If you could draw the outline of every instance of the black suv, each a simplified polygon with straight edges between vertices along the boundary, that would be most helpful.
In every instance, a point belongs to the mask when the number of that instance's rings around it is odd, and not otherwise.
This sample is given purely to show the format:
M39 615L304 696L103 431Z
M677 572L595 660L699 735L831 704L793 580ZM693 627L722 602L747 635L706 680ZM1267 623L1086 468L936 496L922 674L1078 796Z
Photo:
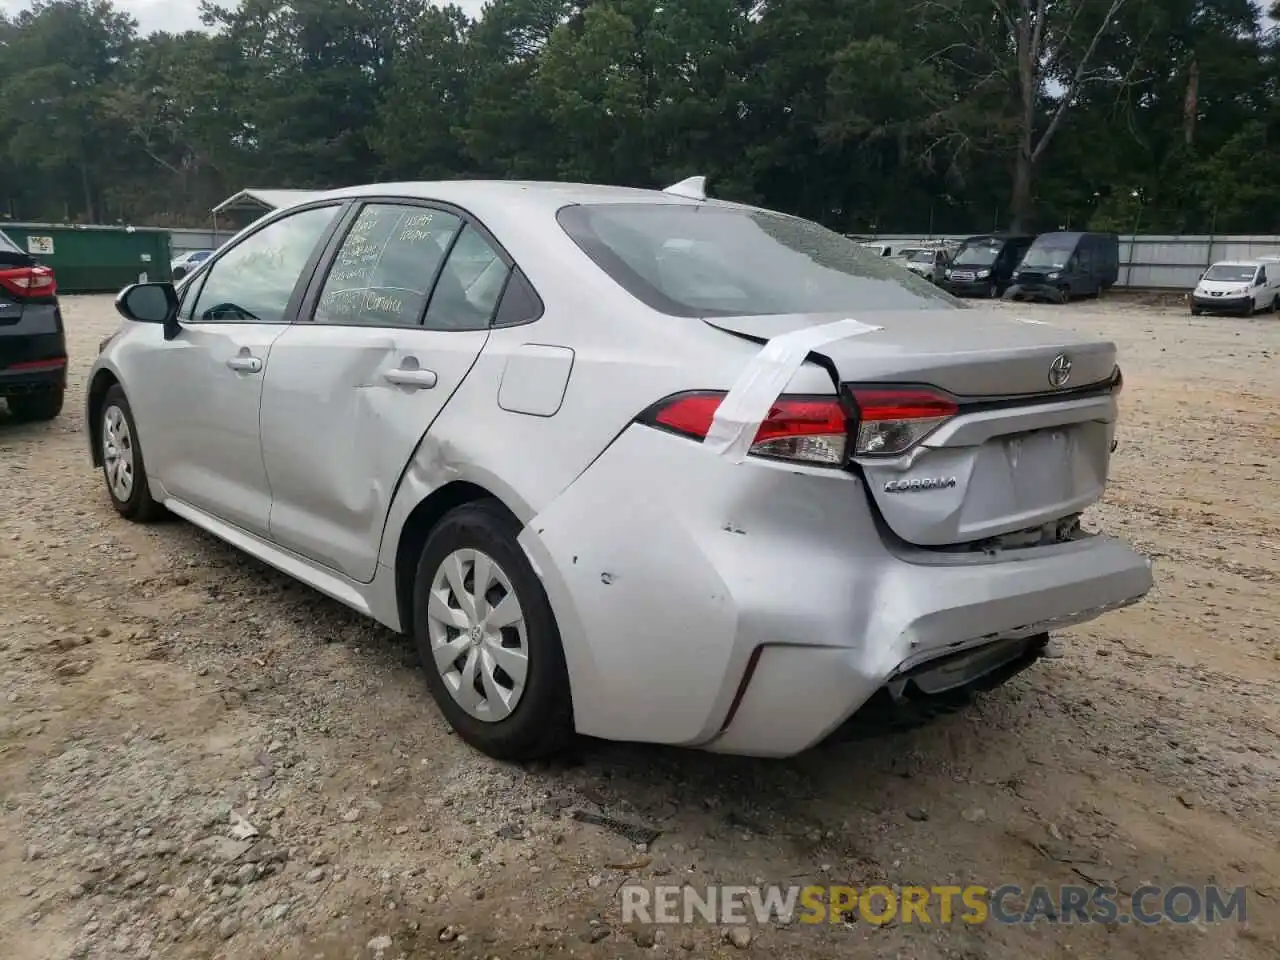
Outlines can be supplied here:
M19 248L0 231L0 399L6 401L11 414L21 420L52 420L62 412L66 384L67 356L64 327L57 295L56 279L53 271Z

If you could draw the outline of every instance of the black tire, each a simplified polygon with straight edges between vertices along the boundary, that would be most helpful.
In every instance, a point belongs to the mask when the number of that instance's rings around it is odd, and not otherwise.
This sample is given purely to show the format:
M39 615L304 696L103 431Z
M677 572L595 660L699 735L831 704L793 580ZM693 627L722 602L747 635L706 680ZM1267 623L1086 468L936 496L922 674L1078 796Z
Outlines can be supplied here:
M65 389L58 389L49 391L12 396L7 399L8 408L13 417L21 421L47 421L55 419L61 414L64 403Z
M1203 312L1201 308L1193 306L1189 309L1192 316L1201 316Z
M997 299L1001 297L1003 293L1000 289L997 283L993 282L988 286L988 298L993 299Z
M172 281L176 283L183 279L187 274L188 271L183 267L178 267L172 271Z
M149 487L142 449L138 439L138 432L125 392L116 384L107 389L99 414L101 421L97 434L99 453L102 457L104 482L113 506L125 518L135 522L144 523L159 519L165 515L165 508L153 499ZM107 458L107 433L106 424L112 410L119 410L128 428L128 446L132 455L132 483L127 497L122 499L113 488L109 474L111 468Z
M1248 317L1252 317L1256 310L1256 303L1251 297L1243 311L1243 316Z
M490 499L462 505L445 515L427 538L415 575L413 598L413 640L431 693L448 722L466 743L495 759L513 761L541 759L556 754L570 744L574 735L570 686L557 625L544 589L518 542L519 527L501 505ZM505 574L523 611L527 649L527 671L524 689L511 714L498 721L480 719L467 712L454 697L436 665L430 641L428 607L432 582L446 560L457 550L478 550L492 559Z

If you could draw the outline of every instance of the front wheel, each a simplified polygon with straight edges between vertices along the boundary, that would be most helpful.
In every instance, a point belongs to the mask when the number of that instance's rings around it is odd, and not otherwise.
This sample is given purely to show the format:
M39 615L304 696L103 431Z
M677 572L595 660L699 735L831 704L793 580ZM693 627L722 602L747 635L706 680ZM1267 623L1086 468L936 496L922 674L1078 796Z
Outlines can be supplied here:
M430 691L448 722L468 744L496 759L523 761L545 757L561 751L571 740L573 728L569 679L555 618L540 581L517 541L519 526L496 501L481 501L461 506L445 516L430 534L419 561L414 587L413 637Z
M65 391L60 388L43 392L8 397L7 402L11 414L17 419L23 421L47 421L55 419L62 413Z
M1002 293L997 283L993 281L988 288L988 297L991 299L997 299L1001 297Z
M1253 316L1256 310L1256 301L1251 298L1247 303L1244 310L1244 316L1249 317Z
M146 522L163 516L165 509L152 498L137 430L128 401L122 388L117 383L108 389L103 402L98 440L105 483L113 506L125 518L138 522Z

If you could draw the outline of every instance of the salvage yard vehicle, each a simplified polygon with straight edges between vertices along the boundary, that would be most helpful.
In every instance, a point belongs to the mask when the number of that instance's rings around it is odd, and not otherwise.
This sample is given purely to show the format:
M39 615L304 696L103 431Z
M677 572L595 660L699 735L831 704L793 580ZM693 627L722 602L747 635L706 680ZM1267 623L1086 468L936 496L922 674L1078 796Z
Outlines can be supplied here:
M189 274L193 272L204 262L212 256L213 250L196 250L186 252L171 261L171 274L174 281L179 281Z
M1193 291L1191 299L1191 314L1198 315L1205 313L1236 313L1249 316L1260 310L1275 311L1280 308L1280 258L1267 257L1250 260L1233 260L1214 263L1201 277Z
M932 247L913 250L907 259L905 265L910 271L928 279L934 283L941 283L944 278L946 269L950 262L950 257L947 250L941 247Z
M992 234L970 237L963 241L943 273L942 285L947 291L960 296L981 296L999 299L1012 282L1013 273L1035 238L1029 235Z
M44 421L55 419L61 413L64 401L67 369L67 354L64 325L58 298L55 272L12 242L4 233L0 231L0 399L4 400L12 416L19 420Z
M763 756L790 756L824 740L876 697L896 716L922 715L1010 677L1039 658L1050 633L1142 599L1152 585L1149 561L1116 538L1083 530L1079 517L1105 490L1122 382L1114 345L966 304L853 242L801 218L709 199L699 177L663 191L552 183L466 182L387 184L338 190L277 211L240 233L185 284L135 284L117 298L124 321L91 368L86 403L92 458L120 515L144 522L167 510L413 639L438 708L467 742L497 758L530 758L557 752L575 733Z
M1076 296L1098 296L1117 282L1119 269L1119 238L1113 233L1049 232L1037 237L1013 273L1012 284L1004 294L1006 299L1047 300L1064 304Z

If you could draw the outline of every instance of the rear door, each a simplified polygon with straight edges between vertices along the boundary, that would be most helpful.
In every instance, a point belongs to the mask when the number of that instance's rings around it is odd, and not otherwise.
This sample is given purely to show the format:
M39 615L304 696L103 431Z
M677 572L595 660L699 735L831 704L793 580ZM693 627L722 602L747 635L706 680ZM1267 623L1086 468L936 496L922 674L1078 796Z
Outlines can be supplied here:
M327 272L318 275L299 321L276 341L265 383L261 417L264 460L272 492L270 535L278 544L356 581L369 582L374 576L384 521L401 475L425 433L475 363L489 336L490 324L510 270L510 262L483 230L458 211L400 201L367 202L351 219L346 233L337 243Z

